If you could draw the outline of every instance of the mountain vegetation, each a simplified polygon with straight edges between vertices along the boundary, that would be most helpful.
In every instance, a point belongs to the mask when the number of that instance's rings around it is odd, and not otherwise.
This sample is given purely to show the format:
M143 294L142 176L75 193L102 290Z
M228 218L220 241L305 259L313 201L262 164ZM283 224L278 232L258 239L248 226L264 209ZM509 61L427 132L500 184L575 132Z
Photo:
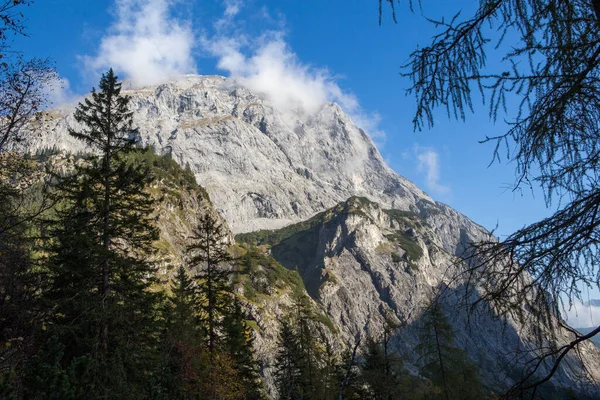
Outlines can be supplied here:
M578 357L568 357L569 369L542 362L529 345L536 335L551 349L582 338L539 304L523 300L521 316L544 316L554 329L536 328L537 319L475 318L455 307L463 292L485 303L461 281L447 281L457 271L469 271L464 251L479 238L487 236L483 229L443 204L435 202L409 182L388 170L367 135L355 126L337 105L328 104L302 126L304 138L310 138L328 125L333 144L324 154L329 163L301 154L283 153L286 144L270 137L289 128L277 114L246 89L223 84L224 77L189 77L188 89L166 85L152 98L125 91L112 69L103 74L98 86L67 116L39 111L43 104L42 88L53 71L43 62L25 63L8 50L8 36L23 33L23 15L19 10L30 0L0 1L0 337L0 399L118 399L303 400L490 399L502 396L541 398L593 398L597 384L600 361L598 348L582 345ZM201 176L224 201L240 178L210 180L198 172L228 150L234 157L229 163L245 182L263 172L257 162L249 169L237 139L247 138L280 159L282 182L270 176L242 197L213 205ZM141 116L140 109L166 99L165 114L175 110L177 129L166 128L170 141L161 148L163 123L158 113ZM345 185L348 156L352 158L351 178L369 177L374 182L358 189ZM557 375L558 383L512 390L524 381ZM282 228L252 230L265 220L293 221ZM240 226L250 220L254 223L235 237L228 225L230 220ZM514 345L525 349L515 354L506 351ZM484 280L477 289L488 288L494 281ZM203 157L187 157L194 150Z

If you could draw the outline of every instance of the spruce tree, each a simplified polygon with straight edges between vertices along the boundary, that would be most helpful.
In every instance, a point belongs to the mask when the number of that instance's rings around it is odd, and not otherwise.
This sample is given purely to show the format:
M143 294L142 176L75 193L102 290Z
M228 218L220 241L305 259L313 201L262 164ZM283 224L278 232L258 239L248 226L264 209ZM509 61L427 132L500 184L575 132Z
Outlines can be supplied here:
M278 348L275 361L275 369L274 373L276 386L278 391L280 400L298 400L302 399L301 376L301 360L302 356L301 347L296 334L290 325L288 321L283 321L280 329L278 341Z
M297 360L300 370L299 384L301 388L303 399L309 399L321 397L324 390L324 379L320 372L323 359L321 337L314 324L314 313L307 297L302 296L298 296L295 300L295 314L294 323L297 328L296 332L299 346L300 356Z
M439 304L433 302L423 315L423 323L420 334L420 343L417 348L423 363L421 374L430 379L437 389L431 392L431 399L455 400L473 400L487 398L474 364L469 361L464 351L454 346L454 332L443 311Z
M137 131L133 126L132 113L129 109L129 97L121 95L121 86L111 68L100 80L99 91L93 90L91 96L78 105L74 116L82 129L69 129L70 135L86 143L91 151L69 176L58 177L57 189L61 202L57 220L52 228L53 240L49 247L52 283L47 299L54 309L56 332L66 346L63 363L67 364L81 357L89 357L97 369L95 374L89 374L91 382L81 382L89 391L87 397L119 398L140 396L147 388L146 382L151 366L158 326L158 295L148 290L152 282L154 267L149 261L153 253L152 243L158 236L152 219L153 201L145 189L153 180L148 168L141 164L128 162L126 154L136 151L135 138Z
M237 377L245 389L244 400L259 400L266 399L266 394L262 382L262 380L254 354L253 347L253 339L251 331L245 321L245 316L239 301L235 297L229 311L224 320L225 346L225 350L234 362L236 371L238 372Z
M163 340L163 357L161 367L161 385L168 399L178 399L193 398L200 390L200 382L205 367L201 361L203 349L204 339L198 315L198 308L199 304L193 280L188 275L184 267L180 266L171 283L171 294L166 305L166 328Z
M172 283L172 295L170 298L170 309L168 313L168 322L170 335L173 339L178 340L197 341L202 337L201 324L198 316L200 303L193 280L188 274L183 266L180 266L177 271Z
M198 226L194 229L190 244L187 249L190 269L197 270L195 277L198 293L202 299L201 308L203 321L206 325L208 349L211 353L215 351L219 341L223 315L227 314L227 308L230 303L232 294L229 279L231 272L225 268L224 264L233 260L232 256L227 251L227 245L228 235L222 223L215 217L208 213L199 218Z

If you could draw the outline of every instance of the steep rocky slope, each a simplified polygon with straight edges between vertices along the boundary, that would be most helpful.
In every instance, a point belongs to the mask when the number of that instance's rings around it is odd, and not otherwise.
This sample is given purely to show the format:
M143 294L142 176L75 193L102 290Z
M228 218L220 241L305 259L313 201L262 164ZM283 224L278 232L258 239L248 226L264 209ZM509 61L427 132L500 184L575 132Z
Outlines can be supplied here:
M227 223L215 208L208 194L202 186L197 184L191 172L182 168L168 156L160 156L149 150L128 154L129 160L146 164L155 178L155 182L147 189L156 201L154 215L160 238L153 243L156 251L152 258L157 268L157 286L162 290L170 291L175 273L180 265L187 266L186 249L200 218L208 214L224 225L228 238L226 245L234 259L232 263L222 266L234 271L232 284L235 292L244 308L247 325L252 329L256 356L269 391L275 393L272 370L281 321L291 313L298 301L307 302L312 312L313 322L319 331L330 340L336 349L340 350L343 342L339 339L339 329L333 325L322 306L309 297L299 273L286 268L269 255L265 248L236 245L233 233L229 230ZM47 172L70 173L76 163L85 162L80 154L64 152L47 151L32 158L35 165L34 185L48 177Z
M189 166L199 183L205 187L216 210L204 200L184 196L165 203L160 211L161 243L166 259L162 273L168 276L168 265L181 262L182 246L190 225L199 212L221 212L234 233L248 233L237 237L238 241L263 245L263 252L256 254L254 267L243 274L239 294L244 297L256 330L259 355L264 359L267 373L280 317L291 304L293 292L307 290L315 302L313 307L325 310L340 334L340 343L350 343L357 332L378 336L381 331L384 315L391 314L404 328L397 338L396 346L410 355L416 339L414 331L425 305L454 272L451 267L469 242L476 241L489 235L484 229L444 204L434 202L427 194L386 166L370 138L336 104L326 104L314 115L280 113L264 99L232 81L222 77L185 76L166 84L126 91L131 97L135 123L139 128L138 141L170 156L182 166ZM513 350L527 346L533 339L533 326L510 321L505 325L484 315L465 327L465 316L455 305L459 286L449 286L444 302L457 331L457 341L482 366L488 384L508 384L512 378L506 368ZM38 115L30 124L32 134L19 146L22 150L34 152L54 147L75 151L82 147L67 135L68 128L77 125L72 116L73 106L64 106ZM557 375L559 385L577 387L582 370L573 358ZM592 380L600 381L600 355L595 347L587 344L580 349L588 361ZM560 344L568 340L568 332L559 329L556 341ZM243 255L251 249L241 245L233 249ZM303 283L297 279L295 269L301 274Z
M342 338L350 344L357 333L364 337L381 335L386 318L391 319L400 327L394 345L417 370L419 363L418 355L414 351L419 342L418 336L422 313L434 297L441 293L439 300L456 333L456 345L464 349L481 368L480 372L489 388L501 389L520 377L527 360L531 360L539 344L534 340L535 320L524 323L511 320L504 322L484 312L471 314L468 321L463 301L464 288L460 280L452 280L460 270L456 256L462 253L461 243L466 243L483 234L482 228L473 225L460 224L460 215L446 206L429 204L419 213L383 208L378 204L361 197L352 198L304 222L273 231L262 231L237 235L237 241L269 247L274 258L290 269L298 269L310 294L326 309L330 318L342 331ZM590 342L579 348L587 367L587 372L578 358L571 354L555 376L553 383L559 387L595 392L598 388L590 385L588 377L595 381L600 381L600 351ZM562 346L575 338L573 334L556 327L556 337L551 339L550 330L542 327L548 339L542 344ZM540 370L540 374L550 371L545 367Z
M387 167L370 138L335 103L326 104L314 115L284 115L268 105L266 101L230 80L217 76L186 76L169 83L125 92L132 97L135 124L139 127L141 144L153 146L158 153L168 153L183 166L188 164L209 193L215 205L223 214L235 232L277 227L304 219L353 195L365 195L388 206L401 209L415 208L418 200L430 198L413 184ZM72 116L73 106L64 106L39 115L31 124L32 131L42 132L21 145L31 151L55 146L73 151L81 148L81 144L68 136L67 129L77 125Z

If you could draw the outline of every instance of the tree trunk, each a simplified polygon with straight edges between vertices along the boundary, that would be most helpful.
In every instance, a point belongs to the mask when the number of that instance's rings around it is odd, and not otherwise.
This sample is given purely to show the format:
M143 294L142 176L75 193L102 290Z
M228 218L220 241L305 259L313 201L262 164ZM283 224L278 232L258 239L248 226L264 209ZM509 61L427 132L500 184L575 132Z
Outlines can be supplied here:
M111 110L111 103L112 97L109 93L108 98L107 114L108 116L108 123L106 139L106 147L104 153L104 199L103 222L103 241L104 259L102 265L102 286L101 290L103 314L102 325L102 347L104 351L108 351L108 341L109 331L107 319L107 314L109 290L109 280L110 268L108 255L110 240L109 227L110 229L110 216L111 210L110 203L111 199L110 192L110 168L111 146L111 128L110 124L112 115Z

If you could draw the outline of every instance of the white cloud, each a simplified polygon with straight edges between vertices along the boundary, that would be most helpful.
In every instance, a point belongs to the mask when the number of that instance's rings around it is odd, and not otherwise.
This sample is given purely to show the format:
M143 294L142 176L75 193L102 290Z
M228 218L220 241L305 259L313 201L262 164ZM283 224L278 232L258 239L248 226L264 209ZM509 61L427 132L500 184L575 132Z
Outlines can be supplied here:
M240 0L226 0L224 1L225 7L225 13L224 11L225 17L227 17L232 18L238 14L242 5L242 1Z
M324 68L318 68L302 62L286 42L284 33L279 25L275 31L270 31L259 37L248 37L247 33L240 31L232 16L232 9L239 11L240 1L225 1L226 7L224 16L214 24L216 34L212 36L203 36L201 40L203 48L209 55L218 58L217 66L250 90L260 95L274 107L285 114L314 114L327 102L336 102L352 117L355 123L369 133L377 142L384 142L385 134L379 127L380 116L376 113L366 113L361 107L355 95L342 89L337 82L340 78ZM275 22L278 26L280 21Z
M96 55L81 57L85 68L93 72L93 83L99 75L111 66L121 77L132 79L134 87L160 83L176 75L196 72L193 50L198 41L206 56L217 58L217 67L259 95L284 114L311 114L317 112L326 102L337 102L352 118L380 144L385 140L385 134L379 127L379 114L364 112L354 94L339 87L339 77L332 74L325 68L318 68L302 62L284 39L283 18L273 19L263 6L253 18L262 18L262 22L275 27L276 31L269 31L258 37L250 35L243 27L253 26L237 19L244 4L244 0L223 0L224 11L221 17L212 23L213 35L204 34L201 38L196 38L190 24L172 16L170 9L178 0L115 0L115 21L101 41Z
M177 19L170 16L170 8L176 0L115 0L115 11L116 20L107 33L101 40L97 55L81 57L85 66L97 75L111 67L115 69L118 74L123 74L137 85L141 86L159 83L173 76L188 73L195 73L196 69L192 51L196 40L191 27L188 23Z
M204 46L210 53L218 58L218 68L222 69L249 89L262 95L276 108L284 112L299 112L311 114L319 110L322 105L329 101L337 102L349 112L357 111L358 107L358 102L354 95L343 91L337 84L332 76L326 69L314 68L301 62L284 40L282 32L274 32L253 40L248 40L245 36L241 35L236 38L228 37L219 37L211 39L203 39ZM244 50L250 50L250 55L245 55ZM247 44L253 42L252 46Z
M80 97L73 92L70 87L70 83L68 79L60 77L56 75L46 83L44 88L46 96L45 96L48 108L65 104L74 102Z
M424 148L417 146L415 148L416 156L418 163L417 167L418 171L424 174L426 187L430 190L437 193L446 193L450 191L450 187L440 183L440 169L439 154L434 150L430 148Z
M579 328L596 327L600 325L600 307L590 305L577 301L567 310L565 310L565 320L573 327Z

